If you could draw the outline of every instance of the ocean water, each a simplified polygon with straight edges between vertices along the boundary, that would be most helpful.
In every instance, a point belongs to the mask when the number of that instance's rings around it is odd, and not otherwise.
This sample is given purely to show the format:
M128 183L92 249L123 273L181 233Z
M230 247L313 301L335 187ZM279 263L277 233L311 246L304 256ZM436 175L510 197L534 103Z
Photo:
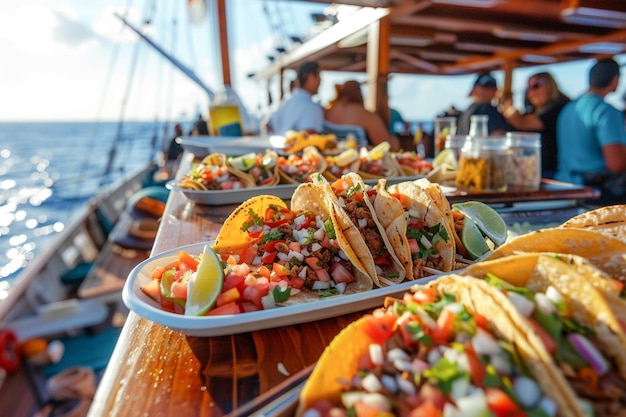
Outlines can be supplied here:
M53 123L0 123L0 300L4 289L38 252L55 237L87 201L98 192L99 188L113 183L124 175L155 159L158 152L168 143L168 127L162 123L138 122L57 122Z

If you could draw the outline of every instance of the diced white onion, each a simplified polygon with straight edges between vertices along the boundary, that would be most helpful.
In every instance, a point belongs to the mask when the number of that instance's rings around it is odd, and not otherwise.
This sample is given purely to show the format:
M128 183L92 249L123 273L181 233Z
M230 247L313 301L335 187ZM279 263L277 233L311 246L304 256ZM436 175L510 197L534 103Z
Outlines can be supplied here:
M555 417L557 415L558 407L556 403L551 398L543 396L538 405L538 407L542 409L547 415L551 417Z
M287 258L292 259L294 258L300 261L303 261L304 259L304 255L303 255L299 252L290 250L290 251Z
M529 408L534 406L538 403L541 398L542 394L537 384L531 379L525 376L520 376L514 380L513 385L514 390L517 397L520 402L525 408Z
M339 250L337 254L343 260L350 260L350 259L347 255L343 250Z
M383 374L380 379L381 383L385 390L391 393L395 394L398 390L398 386L397 384L394 376L387 374Z
M556 288L552 286L548 286L545 293L548 298L555 304L560 304L566 302L561 294Z
M491 355L490 360L491 365L502 375L511 375L513 371L512 365L506 356L502 355L501 352L499 354Z
M442 356L442 355L438 348L435 348L428 352L427 358L427 362L432 366L439 362L441 360Z
M457 399L456 404L458 409L463 417L481 417L487 415L488 411L487 401L485 394L483 390L477 390L469 396Z
M547 314L551 314L556 312L556 308L550 299L544 293L538 292L534 296L537 307L542 313Z
M467 396L470 392L471 385L470 381L468 377L461 377L457 378L452 382L450 396L456 401L461 398Z
M390 361L392 362L392 363L397 370L401 372L414 372L415 370L411 361L406 359L397 358ZM427 363L426 366L428 367Z
M262 297L261 300L262 305L264 310L275 308L276 306L273 296L270 294L267 295Z
M339 294L344 294L346 289L347 283L343 282L344 283L338 283L334 284L334 287L338 290Z
M489 334L481 328L477 328L476 334L472 337L472 345L476 353L480 354L493 355L499 353L501 349L496 340Z
M321 241L322 241L325 235L325 230L323 229L318 229L314 232L313 236L316 240Z
M316 281L314 281L312 285L312 289L315 290L329 289L330 287L330 282Z
M307 217L303 214L300 215L294 218L294 224L297 226L301 225L305 222L306 218Z
M399 348L393 348L388 351L387 356L388 360L392 362L399 359L407 361L411 361L411 357L403 350Z
M512 291L510 291L506 294L508 298L520 313L525 317L530 317L534 310L535 306L533 302L522 295Z
M311 244L311 251L314 252L318 251L323 247L318 243L316 242Z
M415 385L410 381L406 379L402 378L402 376L398 374L396 376L396 383L398 387L398 390L405 394L410 396L415 395L417 390L416 389Z
M373 343L369 345L369 353L370 359L374 365L380 366L384 364L384 359L382 347L380 344Z
M362 388L371 393L379 392L383 389L383 385L376 375L372 373L370 373L363 378L361 382Z
M461 371L464 371L469 372L470 370L469 363L466 352L459 352L456 359L458 369Z
M452 348L446 348L443 354L444 358L448 359L451 363L456 363L459 353L458 351Z
M463 305L459 303L455 302L449 304L444 307L444 310L448 310L455 314L457 314L461 313L464 309Z
M279 260L286 261L289 259L288 254L282 253L283 252L278 252L277 255L277 257Z
M308 266L304 266L298 274L298 277L304 279L306 278L308 270Z
M358 226L359 228L363 228L367 226L367 219L363 218L359 218L358 221Z
M432 247L432 243L427 239L425 235L423 235L420 237L420 241L422 244L426 249L430 249Z
M384 396L378 393L365 393L362 398L363 403L364 403L380 410L387 411L391 411L391 406L388 399Z

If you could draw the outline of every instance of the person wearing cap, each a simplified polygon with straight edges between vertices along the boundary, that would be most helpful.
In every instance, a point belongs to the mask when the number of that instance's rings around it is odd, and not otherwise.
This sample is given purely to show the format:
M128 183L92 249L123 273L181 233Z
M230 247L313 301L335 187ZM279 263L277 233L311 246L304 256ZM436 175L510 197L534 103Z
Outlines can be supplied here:
M497 83L494 77L490 73L479 75L474 83L469 95L472 99L473 103L460 116L457 123L457 134L469 134L470 126L470 119L472 115L488 115L488 134L505 134L510 128L505 118L494 103L496 101L497 87Z
M589 73L589 88L583 95L567 104L560 113L557 123L558 165L555 179L568 182L587 185L599 188L602 194L599 203L607 203L626 202L626 139L623 113L604 100L605 96L616 91L620 76L619 64L614 59L601 59L594 64Z
M288 130L299 131L306 131L310 133L321 133L323 129L324 112L321 105L313 100L313 96L317 94L321 82L319 65L315 62L305 62L298 69L298 86L294 88L290 97L282 102L277 110L270 117L267 124L268 130L274 133L284 135Z

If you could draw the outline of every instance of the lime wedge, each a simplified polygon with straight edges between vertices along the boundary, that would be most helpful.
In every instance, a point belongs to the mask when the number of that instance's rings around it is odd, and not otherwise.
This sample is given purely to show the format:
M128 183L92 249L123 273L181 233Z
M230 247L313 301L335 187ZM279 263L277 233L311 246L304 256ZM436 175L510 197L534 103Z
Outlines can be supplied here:
M188 297L185 306L185 315L194 316L201 316L205 314L215 305L217 298L222 291L224 279L224 273L218 255L207 245L206 245L195 275L188 283Z
M246 171L253 167L256 163L257 159L257 153L249 153L244 155L243 155L229 159L229 164L234 168L241 171Z
M359 156L358 152L354 149L350 148L333 157L333 160L336 165L340 167L344 167L353 162L357 160Z
M472 219L466 216L464 220L463 227L461 233L461 240L465 248L472 259L476 259L478 258L490 250L490 248L486 242L482 233Z
M449 171L454 171L458 169L457 161L452 150L450 149L442 149L435 157L433 160L433 167L435 168L439 167Z
M390 151L390 144L387 142L381 142L381 143L377 145L368 152L367 157L368 160L377 160L383 158L384 154Z
M473 220L473 221L482 232L486 236L497 246L502 245L507 239L507 227L505 222L496 210L484 203L477 201L470 201L451 205L453 209L457 209Z

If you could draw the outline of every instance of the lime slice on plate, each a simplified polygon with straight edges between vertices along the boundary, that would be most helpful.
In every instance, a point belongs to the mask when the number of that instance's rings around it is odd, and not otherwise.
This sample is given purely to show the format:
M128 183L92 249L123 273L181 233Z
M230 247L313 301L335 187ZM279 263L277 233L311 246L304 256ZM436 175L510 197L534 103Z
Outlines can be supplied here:
M383 158L384 154L390 150L390 144L387 142L381 142L381 143L377 145L368 152L367 157L368 160L377 160Z
M241 171L246 171L253 167L256 163L257 159L257 153L249 153L247 154L235 157L229 159L229 164L234 168Z
M351 149L347 149L338 155L334 156L333 159L334 162L337 166L342 167L346 166L351 163L357 160L359 156L358 152L354 149L349 148Z
M465 248L472 259L476 259L478 258L490 250L490 248L486 242L482 233L472 219L466 216L464 220L463 227L461 233L461 240Z
M222 291L223 287L224 277L223 269L218 256L208 245L206 245L195 275L188 283L188 297L185 306L185 315L192 316L200 316L204 315L215 305L217 298Z
M439 167L446 170L450 171L454 171L458 168L456 159L452 150L450 149L442 149L435 157L433 160L433 167L435 168Z
M466 202L452 204L453 209L457 209L473 220L473 221L483 234L491 239L496 246L502 245L507 240L507 227L505 222L496 210L484 203L477 201L470 201Z

